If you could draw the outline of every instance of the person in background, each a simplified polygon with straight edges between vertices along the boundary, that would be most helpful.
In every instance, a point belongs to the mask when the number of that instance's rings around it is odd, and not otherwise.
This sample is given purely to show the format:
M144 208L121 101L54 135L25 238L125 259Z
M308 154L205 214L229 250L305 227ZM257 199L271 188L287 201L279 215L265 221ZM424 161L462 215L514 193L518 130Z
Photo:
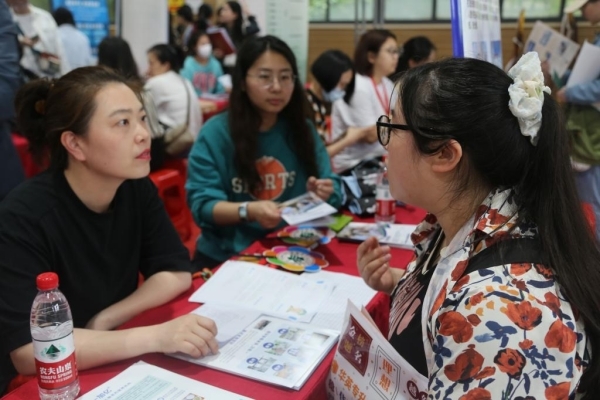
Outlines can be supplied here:
M180 74L192 83L198 97L204 94L216 94L225 93L226 91L222 84L217 79L223 75L223 70L217 59L212 55L213 51L212 45L209 36L203 31L194 31L190 37L188 48L188 55L185 60L183 68L180 70Z
M202 31L206 31L212 25L211 21L213 16L213 8L208 4L202 4L199 6L196 24L196 30Z
M406 41L401 48L397 66L395 72L396 74L426 63L434 61L436 58L436 49L433 43L425 36L416 36Z
M371 30L362 35L355 50L354 65L357 73L355 79L355 89L349 103L338 101L333 104L332 113L332 141L342 140L349 132L349 128L366 128L367 134L354 144L347 146L332 159L335 172L340 172L349 170L364 160L380 157L385 154L385 150L377 141L374 123L380 115L389 113L389 102L393 87L392 81L387 77L396 70L398 59L398 48L395 35L388 30Z
M562 88L556 92L556 98L560 103L567 104L567 128L571 134L571 144L574 172L579 194L582 200L592 205L595 214L596 226L596 238L600 241L600 111L593 106L600 101L600 75L595 80ZM583 17L593 25L600 23L600 0L590 1L577 0L569 3L565 8L565 13L572 13L580 9ZM593 41L593 45L600 46L600 32Z
M310 107L310 114L318 133L326 144L328 153L331 157L338 153L346 147L352 145L365 138L374 127L359 128L353 127L349 128L347 133L334 142L330 140L327 124L327 118L330 118L332 103L339 101L349 102L354 93L355 73L352 61L346 54L338 50L328 50L318 56L311 66L311 72L314 78L307 87L306 92Z
M185 4L177 10L176 15L177 33L179 34L181 46L184 51L188 51L188 43L191 35L194 30L194 17L192 9L189 5Z
M74 336L78 370L82 370L151 352L171 353L182 352L197 357L217 352L216 327L212 320L190 314L158 325L122 330L114 330L139 313L168 302L188 289L191 284L189 253L180 240L165 210L156 188L148 177L150 156L150 138L145 121L145 113L133 86L123 76L108 68L95 66L76 69L56 81L37 80L24 85L17 94L15 101L19 126L30 142L33 154L38 158L49 159L50 169L23 183L0 203L0 308L0 330L2 337L0 356L0 378L9 380L17 374L34 375L36 371L29 327L31 305L37 293L36 278L39 273L55 271L60 279L60 288L70 303L75 329ZM138 286L140 272L146 280Z
M240 3L236 1L226 1L223 5L218 14L219 23L226 28L232 41L238 50L245 40L255 36L260 30L255 17L250 12L245 2Z
M135 61L128 42L119 37L105 37L100 43L98 49L98 65L109 67L117 71L127 78L134 80L141 80L139 73L138 67Z
M13 100L20 83L19 52L16 26L14 25L10 11L5 0L0 0L0 202L10 191L25 179L21 162L12 141L10 123L14 118L14 111ZM0 381L0 395L3 391L2 385Z
M239 51L233 79L229 110L211 118L204 125L188 157L187 199L193 216L202 231L197 243L197 248L193 263L196 269L215 266L249 246L254 241L283 226L279 203L310 191L337 208L341 203L340 180L331 170L329 157L312 123L305 118L305 93L297 77L298 71L294 54L284 42L272 35L248 40Z
M508 73L488 62L470 58L453 58L408 70L400 79L397 99L392 105L391 119L385 114L378 122L378 137L388 150L387 164L392 197L430 212L412 235L416 255L405 272L391 267L390 249L371 237L358 247L358 267L363 279L374 289L391 294L389 342L428 382L427 398L493 399L508 396L513 399L575 399L596 399L600 390L600 252L582 210L571 170L568 137L560 110L545 84L537 52L526 53Z
M52 14L58 26L59 35L61 39L70 70L85 66L90 66L94 64L90 42L87 36L77 29L75 23L72 13L66 7L58 7Z
M69 62L65 54L56 23L50 13L30 4L28 0L7 0L8 5L12 8L13 18L19 29L19 42L23 50L23 55L21 59L21 66L33 74L39 77L57 77L65 73L70 70Z
M147 80L144 87L150 93L155 105L158 119L161 124L166 127L173 127L185 124L189 114L189 131L196 137L202 125L202 115L196 94L190 82L177 73L179 69L177 50L173 46L165 44L157 44L147 51L148 65ZM163 145L161 140L152 140L152 159L162 160L165 156ZM158 169L161 163L151 164L153 170Z

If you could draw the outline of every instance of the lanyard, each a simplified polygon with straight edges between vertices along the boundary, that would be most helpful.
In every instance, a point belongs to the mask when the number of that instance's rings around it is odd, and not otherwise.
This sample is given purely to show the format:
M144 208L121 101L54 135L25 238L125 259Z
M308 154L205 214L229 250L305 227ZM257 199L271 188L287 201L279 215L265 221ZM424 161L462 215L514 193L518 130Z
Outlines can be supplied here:
M389 115L390 109L389 111L389 106L386 101L389 101L387 90L386 91L385 85L382 80L383 96L384 97L382 97L380 92L372 76L371 79L375 92L377 96L378 100L382 107L385 115Z

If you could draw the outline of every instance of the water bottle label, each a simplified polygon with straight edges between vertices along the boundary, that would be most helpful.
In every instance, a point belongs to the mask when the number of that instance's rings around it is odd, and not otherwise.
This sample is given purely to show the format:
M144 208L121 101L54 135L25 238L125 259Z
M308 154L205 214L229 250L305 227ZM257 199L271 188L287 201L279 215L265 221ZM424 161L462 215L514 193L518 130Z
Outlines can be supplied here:
M78 375L76 363L73 336L72 332L70 334L60 339L49 341L43 341L33 340L36 367L39 387L45 389L54 389L66 386L72 383L76 380Z
M376 215L382 217L395 216L395 212L396 204L395 200L391 199L392 200L387 200L377 199L376 202Z
M389 186L381 186L376 188L376 199L379 200L394 200L389 190Z

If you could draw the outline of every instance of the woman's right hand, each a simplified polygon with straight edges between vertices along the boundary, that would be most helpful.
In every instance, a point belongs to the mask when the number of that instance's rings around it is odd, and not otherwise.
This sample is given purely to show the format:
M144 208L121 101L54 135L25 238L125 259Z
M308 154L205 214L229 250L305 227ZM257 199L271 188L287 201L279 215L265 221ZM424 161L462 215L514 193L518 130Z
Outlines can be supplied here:
M153 326L154 337L150 339L156 343L158 352L167 353L167 354L180 352L196 358L218 353L218 343L215 338L217 331L216 324L211 319L193 314L188 314L167 322Z
M398 270L391 270L389 263L391 256L389 246L381 246L375 237L370 237L359 246L357 252L357 264L359 272L361 276L368 286L375 290L384 292L390 294L393 290L403 274Z
M276 202L265 200L263 201L255 201L248 203L248 216L249 220L258 222L263 228L270 229L275 228L281 221L281 211Z

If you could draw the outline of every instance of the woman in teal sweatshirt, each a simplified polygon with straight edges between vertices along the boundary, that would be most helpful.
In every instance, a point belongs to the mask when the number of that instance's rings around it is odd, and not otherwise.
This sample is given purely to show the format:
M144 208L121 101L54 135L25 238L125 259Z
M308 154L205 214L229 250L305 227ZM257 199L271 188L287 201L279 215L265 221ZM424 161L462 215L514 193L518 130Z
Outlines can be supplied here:
M188 202L195 220L202 232L198 240L194 262L197 268L214 266L245 249L254 241L283 226L278 203L312 191L336 208L341 204L340 178L332 172L327 152L314 127L304 116L304 90L297 76L298 72L294 54L284 42L270 35L247 41L238 52L236 66L232 77L233 83L229 111L212 118L204 125L189 155L187 189Z

